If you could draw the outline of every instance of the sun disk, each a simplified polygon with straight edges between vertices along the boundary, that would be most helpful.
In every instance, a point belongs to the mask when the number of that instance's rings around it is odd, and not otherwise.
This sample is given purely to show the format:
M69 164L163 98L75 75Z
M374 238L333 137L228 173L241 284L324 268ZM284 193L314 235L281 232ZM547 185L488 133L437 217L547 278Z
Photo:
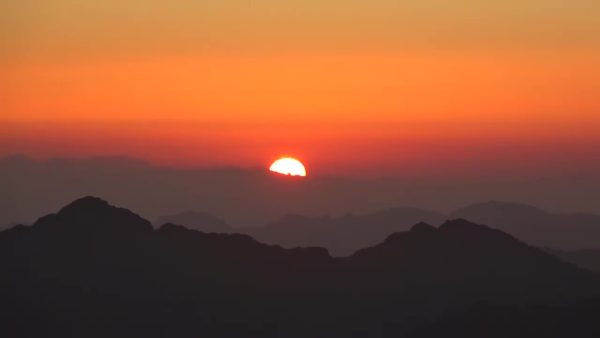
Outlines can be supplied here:
M285 175L296 176L306 176L306 170L303 164L299 161L293 158L289 157L285 157L279 159L272 163L269 169L272 173L273 172Z

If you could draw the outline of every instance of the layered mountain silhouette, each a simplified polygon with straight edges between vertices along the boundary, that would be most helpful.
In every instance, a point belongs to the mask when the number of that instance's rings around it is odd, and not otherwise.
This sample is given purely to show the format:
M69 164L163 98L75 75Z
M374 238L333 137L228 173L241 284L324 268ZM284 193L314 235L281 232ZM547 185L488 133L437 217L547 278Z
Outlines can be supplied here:
M205 212L187 211L161 217L156 221L156 224L164 224L168 223L185 225L187 228L207 233L230 233L237 232L223 220L209 213Z
M566 261L587 269L600 273L600 250L587 249L570 251L559 250L555 249L545 248L544 250L549 253L555 256L560 258L561 260Z
M408 230L414 224L421 221L431 224L437 225L448 219L464 219L501 230L533 245L570 251L584 249L592 249L600 247L600 215L577 213L566 214L550 213L528 205L500 202L487 202L468 206L445 215L434 211L412 208L396 208L363 215L355 215L349 214L342 217L328 217L314 218L295 215L286 216L261 228L241 228L237 231L245 232L266 243L279 244L285 247L304 246L321 246L327 248L334 256L346 256L361 248L376 244L394 232ZM565 259L576 255L564 255ZM582 252L588 255L591 250ZM575 258L574 262L583 261Z
M413 208L398 208L388 209L373 213L355 215L347 214L341 217L309 217L298 215L288 215L264 226L236 228L229 227L226 223L207 213L186 212L179 215L162 218L163 222L170 222L184 225L189 228L209 232L219 232L224 233L239 232L246 233L262 242L281 245L288 248L299 246L318 246L327 248L333 256L347 256L362 248L377 244L394 232L409 230L413 224L420 222L438 225L447 219L464 219L501 230L533 245L567 251L598 248L600 244L600 215L577 213L566 214L550 213L528 205L502 202L487 202L468 206L445 215L435 211ZM576 255L563 255L564 258L577 257ZM587 250L581 254L588 254L594 250ZM583 261L575 258L574 262Z
M326 246L334 256L347 255L363 247L382 241L394 231L407 231L415 222L424 221L437 226L447 219L462 218L502 230L532 245L570 251L584 249L597 249L600 242L600 215L553 213L527 206L498 202L491 202L472 205L457 211L430 218L410 219L400 215L384 221L384 231L379 232L377 214L387 211L373 212L389 206L414 206L422 209L451 210L474 201L480 201L482 196L508 201L517 200L555 210L588 210L599 213L600 176L565 177L531 182L501 182L481 184L445 184L438 182L404 180L400 179L387 180L355 179L336 177L312 177L301 184L270 175L263 169L248 170L231 168L181 169L159 167L134 159L113 157L78 159L56 159L41 161L19 156L0 158L0 185L4 193L0 201L0 230L14 223L30 224L41 215L53 212L83 194L93 194L136 210L149 219L156 220L165 215L176 215L186 210L200 210L224 218L237 232L247 232L263 241L288 247L298 246ZM274 225L279 223L294 224L287 219L278 220L286 214L308 215L310 219L299 224L298 235L290 238L287 231L279 231ZM201 212L199 221L170 221L191 228L199 226L207 232L231 232L204 227L218 225ZM347 231L341 225L338 231L324 232L319 226L308 230L304 223L312 224L317 222L329 223L322 228L335 229L337 224L350 225L354 222L361 225L358 230ZM319 215L341 215L351 211L358 220L342 220L334 216L328 221L319 220ZM241 227L266 225L272 229L259 234ZM373 220L364 219L373 216Z
M289 215L263 227L239 229L265 243L278 244L285 247L306 246L318 246L327 248L335 256L347 256L359 249L379 243L394 232L409 230L411 226L419 222L426 222L432 224L440 224L445 218L442 214L432 211L409 208L394 208L370 214L358 215L347 214L341 217L322 217L318 218L295 215Z
M507 232L533 245L569 250L580 249L592 249L600 247L600 215L580 213L551 213L535 207L521 204L491 201L493 202L474 204L458 210L449 215L453 218L464 218L474 222L484 224Z
M263 168L186 168L162 167L133 158L114 157L60 158L37 160L24 156L0 157L0 189L3 193L0 203L0 229L13 222L31 224L41 215L53 212L77 198L90 194L134 209L152 222L162 216L175 214L188 210L204 211L223 218L233 227L265 225L289 213L311 216L369 213L395 206L405 206L436 210L453 210L484 198L507 201L519 201L531 205L542 206L548 210L587 210L600 215L600 171L586 175L555 177L546 179L497 181L493 176L484 182L447 179L433 180L399 176L382 179L333 176L319 176L316 169L310 179L299 182L270 174Z
M57 213L42 217L31 226L17 226L0 233L0 319L0 336L21 337L59 336L64 337L304 337L400 337L420 330L440 314L467 309L476 302L485 301L504 306L522 306L533 303L558 304L596 295L600 289L599 276L557 259L502 232L462 220L447 221L438 228L420 222L408 231L395 233L380 243L344 258L332 258L324 248L305 248L285 249L279 246L262 244L248 235L204 233L173 224L165 224L154 230L149 222L128 210L115 207L98 198L86 197L69 204Z

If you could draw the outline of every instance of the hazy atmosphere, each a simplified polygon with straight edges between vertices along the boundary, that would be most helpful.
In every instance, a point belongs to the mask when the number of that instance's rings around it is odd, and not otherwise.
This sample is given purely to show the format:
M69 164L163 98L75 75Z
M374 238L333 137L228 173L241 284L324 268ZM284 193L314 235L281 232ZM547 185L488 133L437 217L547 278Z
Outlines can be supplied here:
M2 0L0 8L0 337L132 338L599 338L600 334L600 0L425 0L414 2L383 0L280 1L98 0Z
M376 178L359 178L328 176L312 177L288 181L286 177L276 177L265 168L245 169L233 168L189 169L155 166L139 160L121 158L59 159L39 161L24 157L8 157L0 160L0 184L5 192L0 204L2 224L31 223L40 216L51 212L72 200L87 195L95 195L127 207L153 220L166 215L185 211L208 212L238 227L263 225L285 215L298 214L309 216L339 216L349 213L367 213L395 207L414 207L444 212L448 212L476 202L499 201L528 204L556 212L588 212L600 214L600 175L585 175L555 176L517 180L496 179L484 180L467 178L460 180L438 179L407 179L400 177Z

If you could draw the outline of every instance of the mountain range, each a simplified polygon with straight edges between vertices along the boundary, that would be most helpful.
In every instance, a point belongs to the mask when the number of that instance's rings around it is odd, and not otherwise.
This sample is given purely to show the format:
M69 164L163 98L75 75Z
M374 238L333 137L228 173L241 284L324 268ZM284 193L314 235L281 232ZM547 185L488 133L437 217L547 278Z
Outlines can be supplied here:
M377 244L394 232L409 230L412 225L421 221L438 226L448 219L466 219L475 223L482 224L501 230L535 246L551 248L567 252L585 249L591 250L600 248L600 215L577 213L550 213L538 208L522 204L492 201L471 205L446 214L429 210L413 208L393 208L366 214L349 214L339 217L310 217L298 215L289 215L260 227L242 227L234 228L218 218L206 212L186 212L161 218L157 224L171 222L184 225L192 229L208 232L224 233L239 232L248 234L262 242L281 245L285 247L308 246L326 247L334 256L347 256L362 248Z
M474 178L417 178L404 176L401 172L392 177L352 177L339 173L333 176L323 176L315 169L307 180L290 180L270 174L266 168L183 168L160 166L137 159L124 157L56 158L41 160L17 155L0 159L0 228L13 223L31 224L41 215L48 214L82 196L93 195L133 209L153 221L163 216L176 214L189 210L206 212L224 218L232 227L259 226L271 223L288 214L302 215L313 218L325 215L338 216L346 214L368 214L396 207L412 207L420 209L445 211L443 220L450 218L446 213L473 203L487 200L510 201L536 206L553 211L576 210L600 214L600 172L570 176L551 177L544 179L519 178L507 179L491 178L482 181Z
M379 243L342 258L332 257L324 247L287 248L264 244L247 235L204 233L169 223L157 227L129 210L115 207L96 197L85 197L69 204L56 213L42 217L30 226L16 226L0 233L0 269L5 277L0 279L0 336L37 337L48 335L67 337L198 337L408 337L426 332L426 328L443 327L445 313L468 313L470 307L482 301L509 307L547 304L560 308L578 300L597 296L600 291L600 278L596 274L564 262L501 231L459 219L447 221L438 227L419 222L406 231L392 233Z
M600 248L600 215L585 213L551 213L538 208L522 204L492 201L492 202L474 204L450 213L450 218L464 218L474 222L488 225L500 229L534 245L570 250Z

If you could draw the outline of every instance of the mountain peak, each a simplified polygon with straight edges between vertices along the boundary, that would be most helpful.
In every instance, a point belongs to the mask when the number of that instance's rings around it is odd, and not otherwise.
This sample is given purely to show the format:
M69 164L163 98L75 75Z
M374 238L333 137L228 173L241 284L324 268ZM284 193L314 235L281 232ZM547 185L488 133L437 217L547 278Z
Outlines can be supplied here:
M74 201L70 203L61 209L58 213L59 215L62 214L69 213L75 210L80 210L84 209L89 210L96 210L107 209L112 207L108 202L100 198L92 196L85 196Z
M180 231L181 231L192 230L182 225L171 223L165 223L158 227L157 231L160 232ZM195 230L196 231L202 233L201 231Z
M504 232L487 227L487 226L471 222L465 219L459 218L457 219L448 220L439 226L439 231L443 233L463 236L472 237L480 237L484 235L488 236L494 234L500 234L508 236Z
M87 196L76 200L62 208L57 214L45 216L39 219L34 225L36 227L43 227L55 224L59 224L63 227L89 230L94 229L94 232L105 232L118 231L123 232L152 231L152 226L149 222L136 214L126 209L113 206L103 199L91 196Z
M424 222L419 222L413 226L407 231L396 232L391 234L384 240L383 244L388 245L395 245L398 243L403 243L408 239L420 238L425 237L429 237L429 235L434 234L438 232L437 228Z
M436 230L438 229L433 226L424 222L420 222L416 224L408 231L413 232L433 232L438 231Z

